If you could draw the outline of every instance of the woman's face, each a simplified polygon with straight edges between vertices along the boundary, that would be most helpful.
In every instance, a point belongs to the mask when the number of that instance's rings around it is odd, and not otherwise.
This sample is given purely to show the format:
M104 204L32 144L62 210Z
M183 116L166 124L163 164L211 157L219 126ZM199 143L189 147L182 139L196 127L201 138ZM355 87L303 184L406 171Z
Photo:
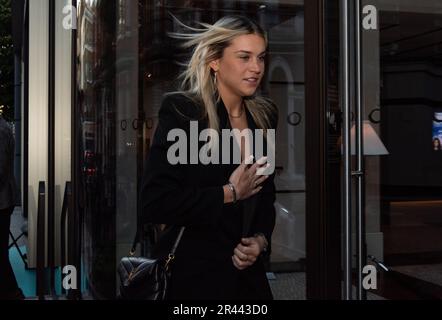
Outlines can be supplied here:
M214 61L210 64L211 68L217 72L217 82L218 88L221 93L243 97L253 95L257 89L263 77L265 66L265 55L266 45L264 40L260 35L253 34L239 36L232 40L231 45L225 48L222 58Z

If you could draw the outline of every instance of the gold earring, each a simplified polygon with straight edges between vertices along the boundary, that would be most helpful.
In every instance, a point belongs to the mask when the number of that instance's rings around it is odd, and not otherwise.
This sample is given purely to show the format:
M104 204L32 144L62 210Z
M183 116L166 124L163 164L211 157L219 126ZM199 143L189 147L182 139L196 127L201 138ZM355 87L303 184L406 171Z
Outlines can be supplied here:
M216 87L217 83L217 72L214 72L214 84Z

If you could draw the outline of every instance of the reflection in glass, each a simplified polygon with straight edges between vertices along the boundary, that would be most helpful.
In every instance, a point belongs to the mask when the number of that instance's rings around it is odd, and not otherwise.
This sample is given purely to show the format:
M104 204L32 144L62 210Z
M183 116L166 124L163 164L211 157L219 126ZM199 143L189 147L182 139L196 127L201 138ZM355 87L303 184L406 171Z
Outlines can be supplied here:
M364 114L377 135L388 150L388 154L365 157L366 177L366 238L367 254L384 263L391 271L387 272L378 267L378 289L371 292L388 299L408 299L435 298L433 289L442 285L440 280L442 257L440 213L441 207L441 154L433 150L440 150L439 131L437 117L442 99L440 87L442 78L440 40L441 36L442 6L440 1L415 2L390 0L378 2L376 6L379 24L377 30L362 31L363 49L363 98ZM376 111L376 120L371 116ZM362 1L364 5L370 2Z

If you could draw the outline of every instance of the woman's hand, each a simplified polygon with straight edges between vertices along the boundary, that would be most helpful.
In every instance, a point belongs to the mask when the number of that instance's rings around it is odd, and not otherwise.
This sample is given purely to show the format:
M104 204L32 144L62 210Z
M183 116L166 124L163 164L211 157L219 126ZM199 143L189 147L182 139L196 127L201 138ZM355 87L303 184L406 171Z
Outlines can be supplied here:
M268 166L267 161L267 157L263 157L257 161L252 165L247 165L245 159L238 167L230 176L229 180L233 185L235 189L236 195L237 200L242 200L246 199L259 192L263 187L259 185L262 183L268 178L268 175L257 175L256 173L258 169ZM250 156L249 161L253 160L253 156Z
M232 260L235 267L240 270L243 270L250 266L254 264L259 256L263 249L263 245L260 241L258 237L252 237L246 238L241 239L241 243L237 245L237 246L234 250L234 255L232 256Z

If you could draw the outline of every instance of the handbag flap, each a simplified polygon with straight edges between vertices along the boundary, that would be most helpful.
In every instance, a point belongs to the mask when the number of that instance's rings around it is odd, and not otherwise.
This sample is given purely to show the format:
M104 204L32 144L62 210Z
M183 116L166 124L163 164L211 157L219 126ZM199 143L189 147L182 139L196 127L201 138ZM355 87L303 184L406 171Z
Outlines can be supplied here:
M142 257L124 257L121 261L118 269L122 284L125 286L131 285L135 286L140 283L145 283L151 281L149 280L156 281L162 277L163 262L161 260L144 258Z

